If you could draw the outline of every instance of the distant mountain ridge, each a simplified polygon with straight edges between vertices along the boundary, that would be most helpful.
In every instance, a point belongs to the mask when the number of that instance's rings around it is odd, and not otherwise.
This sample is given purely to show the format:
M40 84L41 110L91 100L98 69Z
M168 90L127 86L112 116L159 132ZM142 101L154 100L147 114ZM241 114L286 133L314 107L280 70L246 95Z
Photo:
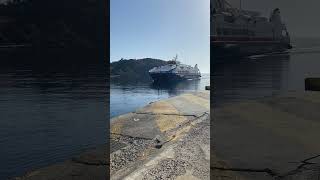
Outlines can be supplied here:
M152 78L149 75L148 71L154 67L159 66L165 65L166 61L158 59L148 58L144 58L142 59L122 59L118 61L110 63L110 69L111 81L123 82L128 83L132 82L133 83L137 83L152 82Z

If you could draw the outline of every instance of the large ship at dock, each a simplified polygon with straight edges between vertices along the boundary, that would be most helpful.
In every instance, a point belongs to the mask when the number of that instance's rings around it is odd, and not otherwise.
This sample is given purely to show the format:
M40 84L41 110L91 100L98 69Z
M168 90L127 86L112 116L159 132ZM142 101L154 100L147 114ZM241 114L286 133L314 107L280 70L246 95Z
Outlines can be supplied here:
M283 52L291 48L290 41L290 36L287 30L286 25L282 22L279 9L277 8L272 11L269 18L261 16L259 12L244 10L240 8L234 8L225 0L211 0L211 5L210 14L211 18L210 22L211 30L210 34L211 54L213 58L219 58L231 56L244 56L257 55L278 52Z
M199 79L201 76L200 70L198 68L197 64L193 67L189 65L183 64L177 60L177 55L173 60L169 60L166 65L155 67L149 70L149 73L152 78L156 83L159 82L170 82L186 80L192 80Z

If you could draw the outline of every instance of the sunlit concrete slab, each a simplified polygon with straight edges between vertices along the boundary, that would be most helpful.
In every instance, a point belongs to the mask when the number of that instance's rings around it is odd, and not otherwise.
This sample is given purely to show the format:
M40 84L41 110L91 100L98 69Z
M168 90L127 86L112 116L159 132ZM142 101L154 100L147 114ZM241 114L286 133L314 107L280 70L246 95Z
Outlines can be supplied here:
M213 113L213 122L214 129L213 133L214 141L213 139L214 150L218 158L222 160L226 164L226 168L220 168L226 170L233 170L240 174L244 172L246 178L272 179L282 177L283 179L296 178L300 178L301 174L306 173L304 177L314 175L310 172L307 173L305 168L315 169L318 162L320 164L320 157L316 156L320 154L320 145L318 142L320 135L320 110L320 98L319 93L312 92L302 93L292 92L288 94L254 100L227 104L214 110ZM213 168L219 169L217 166Z
M209 179L210 165L210 124L209 111L210 109L209 92L200 92L198 93L189 93L155 102L148 105L131 113L117 117L111 120L111 141L119 148L114 148L113 152L110 156L110 163L111 179L164 179L168 178L175 179Z

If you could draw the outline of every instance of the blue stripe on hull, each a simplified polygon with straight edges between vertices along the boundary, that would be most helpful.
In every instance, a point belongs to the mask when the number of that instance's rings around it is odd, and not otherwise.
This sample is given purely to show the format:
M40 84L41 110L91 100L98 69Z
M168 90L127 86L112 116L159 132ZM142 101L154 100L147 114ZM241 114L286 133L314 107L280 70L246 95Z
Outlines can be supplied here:
M174 73L150 73L150 75L155 82L160 82L177 81L181 81L191 79L199 79L201 76L197 74L190 74L182 76L180 76Z

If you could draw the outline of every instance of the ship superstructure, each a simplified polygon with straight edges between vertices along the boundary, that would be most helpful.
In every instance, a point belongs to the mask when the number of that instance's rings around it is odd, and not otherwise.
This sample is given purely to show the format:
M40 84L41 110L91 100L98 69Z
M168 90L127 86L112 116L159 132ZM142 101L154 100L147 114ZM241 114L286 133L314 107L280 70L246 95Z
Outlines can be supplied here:
M280 10L277 8L273 10L269 18L261 16L259 12L245 10L234 8L225 0L211 0L211 38L210 36L211 44L211 54L215 57L221 57L233 55L245 56L275 52L281 52L291 48L290 41L290 37L285 24L281 20Z
M167 64L163 66L155 67L150 70L149 71L150 76L153 78L154 82L164 82L173 81L190 80L199 79L201 76L200 70L198 68L197 63L193 68L192 66L183 64L177 60L177 55L173 60L167 61Z

